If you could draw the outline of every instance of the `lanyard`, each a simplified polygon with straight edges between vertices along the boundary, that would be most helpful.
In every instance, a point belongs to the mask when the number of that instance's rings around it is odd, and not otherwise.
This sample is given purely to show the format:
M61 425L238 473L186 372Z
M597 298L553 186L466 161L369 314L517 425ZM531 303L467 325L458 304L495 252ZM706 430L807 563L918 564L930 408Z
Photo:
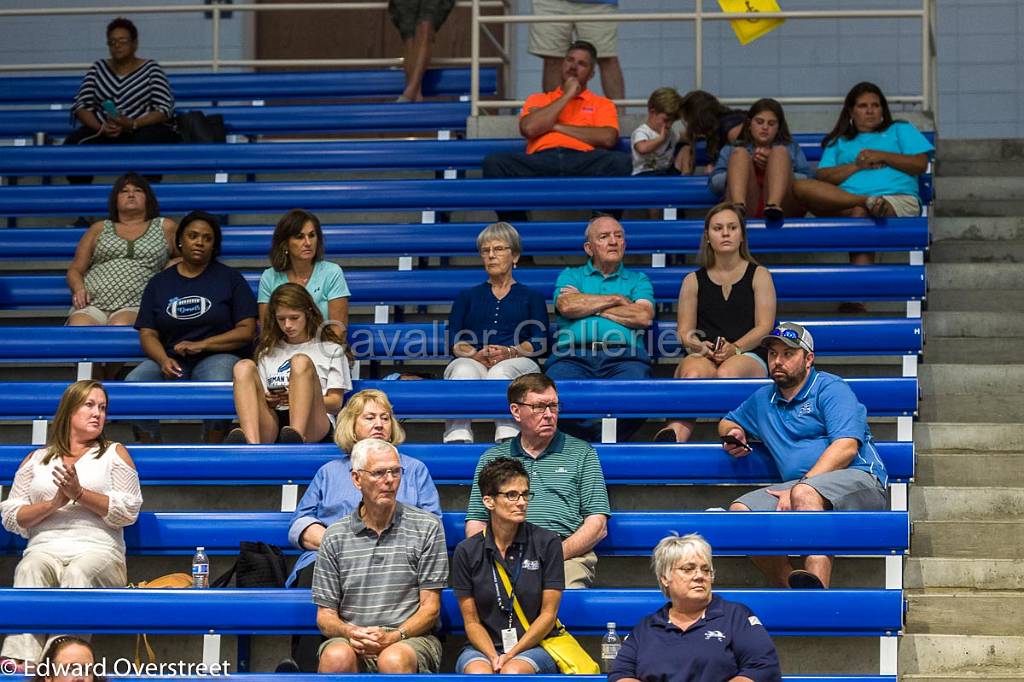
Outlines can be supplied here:
M515 585L521 573L522 567L522 556L516 556L513 574L510 577L510 588L511 586L507 608L504 602L497 575L496 564L492 562L491 567L492 577L496 595L497 605L500 611L508 616L509 628L513 627L512 623L513 619L513 604L515 600ZM498 561L498 557L493 557L494 562Z

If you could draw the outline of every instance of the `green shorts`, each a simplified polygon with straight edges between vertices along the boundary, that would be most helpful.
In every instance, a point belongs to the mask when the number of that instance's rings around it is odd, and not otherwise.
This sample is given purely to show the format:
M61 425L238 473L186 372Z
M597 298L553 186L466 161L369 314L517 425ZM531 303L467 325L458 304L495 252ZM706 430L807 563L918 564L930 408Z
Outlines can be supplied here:
M405 645L412 649L416 655L419 673L435 673L439 672L442 650L442 646L438 638L432 635L410 637L391 646ZM358 656L360 671L373 673L377 672L377 656ZM327 647L338 643L349 644L349 640L344 637L334 637L322 642L317 653L319 658Z
M456 0L389 0L388 9L392 21L403 39L411 38L415 35L417 23L430 21L435 31L439 30L453 8Z

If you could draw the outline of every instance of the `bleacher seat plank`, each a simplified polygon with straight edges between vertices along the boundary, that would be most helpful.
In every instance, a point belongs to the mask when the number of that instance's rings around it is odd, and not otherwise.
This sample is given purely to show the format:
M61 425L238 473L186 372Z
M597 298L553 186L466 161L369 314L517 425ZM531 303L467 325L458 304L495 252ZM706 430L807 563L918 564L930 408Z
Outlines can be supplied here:
M0 589L0 631L49 633L55 630L101 634L147 633L152 634L316 634L315 606L307 589L262 590L242 589L177 590L155 589ZM901 590L861 589L800 590L722 589L715 593L751 607L771 634L781 636L896 636L902 627L903 599ZM629 630L643 617L664 605L665 599L658 589L592 589L564 591L558 617L575 634L602 634L610 613L623 630ZM449 589L442 593L441 623L447 632L460 632L462 621L456 599Z

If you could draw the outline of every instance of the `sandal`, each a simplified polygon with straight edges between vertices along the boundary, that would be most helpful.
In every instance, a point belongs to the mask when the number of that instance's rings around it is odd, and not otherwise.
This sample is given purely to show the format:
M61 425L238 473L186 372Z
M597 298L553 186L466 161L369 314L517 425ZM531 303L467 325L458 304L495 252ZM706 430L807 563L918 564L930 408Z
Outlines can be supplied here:
M790 574L787 581L790 588L795 589L824 589L824 584L819 578L808 571L799 569L793 571Z
M785 216L783 210L776 204L766 204L763 213L766 222L779 223L783 222Z
M885 200L883 196L869 196L866 200L865 204L869 214L873 217L879 218L885 217L886 207L887 202Z

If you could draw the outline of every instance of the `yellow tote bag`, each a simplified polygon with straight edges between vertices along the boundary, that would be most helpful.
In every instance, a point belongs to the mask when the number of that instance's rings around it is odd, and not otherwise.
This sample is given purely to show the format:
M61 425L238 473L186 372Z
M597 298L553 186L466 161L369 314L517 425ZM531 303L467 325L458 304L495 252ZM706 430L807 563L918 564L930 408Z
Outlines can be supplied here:
M784 23L784 19L738 19L730 22L733 29L741 45L745 45L759 38ZM776 0L717 0L723 12L727 13L762 12L780 12L781 8Z

